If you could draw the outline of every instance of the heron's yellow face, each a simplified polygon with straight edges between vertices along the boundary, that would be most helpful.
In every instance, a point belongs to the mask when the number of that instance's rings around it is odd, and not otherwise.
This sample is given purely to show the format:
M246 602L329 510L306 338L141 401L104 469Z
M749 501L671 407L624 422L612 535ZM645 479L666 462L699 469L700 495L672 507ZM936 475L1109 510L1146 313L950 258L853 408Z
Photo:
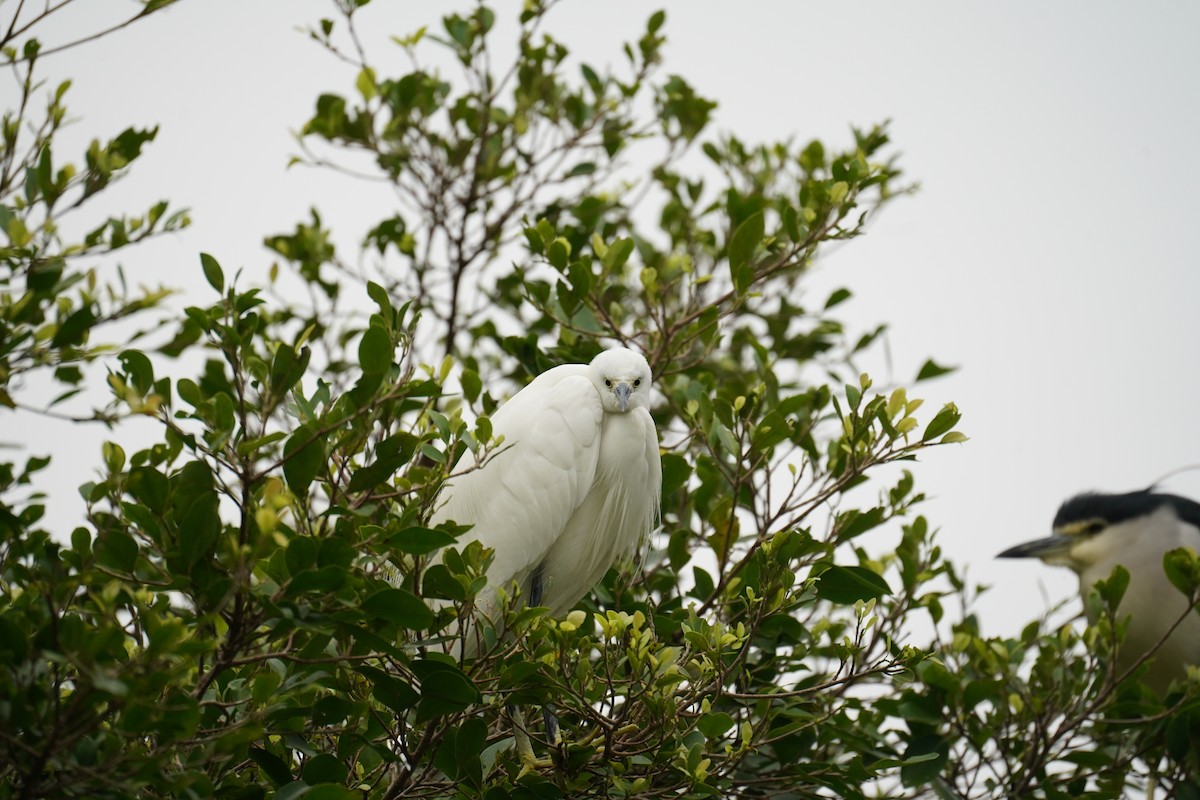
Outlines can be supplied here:
M1104 519L1094 519L1073 521L1053 529L1054 537L1047 542L1058 541L1057 547L1048 545L1044 551L1034 554L1047 564L1068 567L1078 572L1090 565L1094 560L1096 545L1094 538L1100 534L1109 526Z

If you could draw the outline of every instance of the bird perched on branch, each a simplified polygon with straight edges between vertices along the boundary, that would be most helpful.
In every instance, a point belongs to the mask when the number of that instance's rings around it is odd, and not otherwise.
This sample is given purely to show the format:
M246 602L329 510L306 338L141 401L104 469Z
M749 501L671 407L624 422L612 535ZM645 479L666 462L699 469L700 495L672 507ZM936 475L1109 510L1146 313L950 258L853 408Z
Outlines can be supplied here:
M547 606L553 616L567 611L598 582L617 559L632 552L649 533L658 515L661 491L661 466L657 433L647 406L652 374L644 357L624 347L602 351L590 364L566 364L546 371L502 405L491 418L494 436L503 436L502 444L483 466L454 478L444 488L432 522L449 520L474 526L462 541L477 540L495 552L487 575L490 595L480 599L481 611L494 610L494 591L518 586L526 604Z
M652 375L644 357L624 347L603 351L588 364L561 365L544 372L500 407L491 419L494 435L504 437L500 447L482 466L453 478L444 488L431 522L453 521L474 526L459 540L465 543L476 539L495 553L487 574L488 587L476 598L476 611L489 616L499 609L497 591L517 591L523 605L547 607L553 616L566 612L601 579L614 562L635 550L651 531L657 519L661 500L661 465L657 433L648 408ZM536 765L519 710L510 706L516 729L518 750L527 768ZM473 655L479 643L468 627L457 653ZM557 740L557 722L549 706L545 711L548 738Z
M1143 681L1161 695L1173 680L1185 676L1184 664L1200 665L1200 615L1190 607L1188 598L1171 583L1164 570L1163 559L1165 553L1183 546L1200 552L1200 503L1179 496L1155 492L1153 487L1124 494L1084 493L1065 502L1057 512L1050 537L1023 543L999 553L1000 558L1037 557L1047 564L1070 567L1079 577L1081 594L1086 598L1097 581L1107 579L1118 564L1129 572L1129 583L1117 613L1132 618L1118 653L1117 665L1119 673L1137 663L1148 652L1153 650Z

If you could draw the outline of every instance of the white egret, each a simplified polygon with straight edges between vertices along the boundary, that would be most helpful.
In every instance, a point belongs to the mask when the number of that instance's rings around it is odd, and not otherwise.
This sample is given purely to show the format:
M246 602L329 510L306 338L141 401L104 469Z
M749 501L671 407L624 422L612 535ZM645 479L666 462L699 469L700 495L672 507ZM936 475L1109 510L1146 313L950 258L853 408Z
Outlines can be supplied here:
M487 614L496 609L496 590L518 588L526 604L547 606L552 616L564 613L588 592L618 558L633 551L652 529L660 508L661 466L657 433L647 406L652 374L644 357L625 347L602 351L590 364L566 364L546 371L502 405L491 418L494 435L503 437L503 443L483 466L453 478L443 490L431 522L451 521L474 526L463 538L463 543L476 539L495 553L487 574L489 587L477 600L477 608Z
M661 466L657 434L648 406L652 372L644 357L624 347L601 352L588 364L561 365L544 372L500 407L491 419L495 436L504 436L500 448L482 466L453 478L444 488L431 522L451 521L474 526L459 540L464 544L475 539L494 551L485 589L476 599L476 612L492 616L499 608L497 591L518 592L521 603L547 607L553 616L566 612L600 580L617 559L635 550L651 531L660 512ZM536 765L519 710L509 707L516 727L518 752L527 769ZM478 649L477 637L466 635L455 653L471 655ZM545 709L548 737L557 741L557 723L549 706Z

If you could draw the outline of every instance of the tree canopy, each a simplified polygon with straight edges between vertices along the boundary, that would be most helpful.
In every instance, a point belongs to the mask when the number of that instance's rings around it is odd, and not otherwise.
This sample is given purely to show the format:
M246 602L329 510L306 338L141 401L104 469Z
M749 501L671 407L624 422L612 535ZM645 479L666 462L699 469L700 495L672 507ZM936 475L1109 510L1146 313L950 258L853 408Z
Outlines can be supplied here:
M72 163L55 151L70 82L47 83L48 52L81 42L40 43L39 25L71 9L16 10L0 44L19 92L0 130L0 416L58 412L68 400L94 399L95 409L74 422L111 425L100 478L81 487L88 513L74 530L47 530L36 476L47 458L0 464L0 797L459 798L656 797L1116 797L1151 778L1178 797L1200 797L1196 759L1200 720L1195 681L1162 699L1111 666L1124 623L1113 613L1124 589L1120 571L1091 598L1098 622L1052 629L1035 620L1017 638L989 638L969 609L972 590L940 550L917 480L924 452L963 440L959 409L924 382L946 371L931 359L909 385L877 386L854 366L883 328L855 334L837 319L848 289L815 299L803 291L812 264L830 244L860 236L873 213L909 190L883 124L851 129L844 141L752 142L710 126L715 101L664 66L667 23L661 10L613 50L619 69L579 64L554 36L553 1L524 3L512 64L494 59L496 10L482 3L395 38L413 62L401 75L376 67L355 29L375 8L365 0L337 0L309 32L316 45L355 65L355 84L319 97L301 129L302 160L333 170L350 163L395 187L395 206L373 210L359 253L345 257L317 210L292 230L263 236L273 266L259 283L236 277L207 252L195 258L211 292L177 299L160 289L135 291L97 266L100 258L189 221L164 201L133 215L103 213L105 188L132 168L160 131L133 127L96 141ZM497 451L488 416L514 390L557 363L585 362L614 342L643 351L655 376L663 474L662 527L641 562L616 568L562 620L515 604L475 658L449 657L438 635L471 605L490 557L463 529L429 523L438 490L460 457L481 464ZM505 705L553 703L565 728L566 750L553 769L521 771ZM1200 562L1181 551L1167 565L1175 585L1195 599ZM63 388L45 408L26 398L26 379L39 373ZM155 422L155 442L135 446L120 422L135 415ZM81 240L67 240L59 223L67 213L97 216ZM144 0L130 19L114 19L110 36L171 4ZM117 333L130 318L152 329L132 346ZM454 69L424 67L427 49L449 54ZM305 290L269 294L276 280Z

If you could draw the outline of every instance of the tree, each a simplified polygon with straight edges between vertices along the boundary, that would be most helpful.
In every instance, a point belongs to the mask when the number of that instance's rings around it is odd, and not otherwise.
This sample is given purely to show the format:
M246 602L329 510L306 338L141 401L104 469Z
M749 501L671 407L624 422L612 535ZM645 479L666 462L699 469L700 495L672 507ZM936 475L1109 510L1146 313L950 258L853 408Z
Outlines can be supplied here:
M42 499L16 496L38 464L8 469L0 555L0 797L198 796L290 798L772 796L1120 796L1127 783L1151 772L1180 797L1200 790L1188 777L1197 721L1194 686L1163 701L1105 667L1119 640L1119 574L1097 596L1100 622L1081 631L1031 625L1018 641L986 638L972 615L951 623L943 607L969 595L923 516L911 464L924 449L962 440L953 403L930 412L902 386L879 391L852 364L879 332L855 338L832 315L851 293L841 289L816 306L800 305L797 290L824 245L859 235L869 214L905 191L883 127L855 130L843 146L750 143L707 130L713 105L678 75L661 75L665 15L654 13L617 74L575 64L549 33L552 3L526 4L514 64L491 71L492 10L483 4L399 41L414 57L412 71L393 77L372 66L354 28L368 3L355 0L310 31L316 41L358 68L352 95L322 95L303 130L306 160L336 169L350 155L396 187L399 204L365 238L371 275L343 261L319 215L265 241L312 297L311 304L272 301L259 287L238 286L209 254L198 259L214 295L189 307L164 342L108 358L111 403L97 417L149 414L162 426L158 442L130 453L116 440L105 446L105 479L85 486L89 518L68 536L39 528ZM645 351L663 397L655 416L663 441L663 529L642 564L615 570L564 620L514 606L479 656L460 663L444 653L438 634L469 607L489 558L463 530L427 524L438 489L460 456L480 464L496 451L487 416L510 390L557 362L585 361L613 341ZM51 167L52 126L7 183L3 349L42 369L103 355L87 343L102 321L151 309L158 295L100 311L89 294L64 308L44 270L70 255L47 222L25 241L33 213L52 220L62 180L88 198L91 181ZM506 704L554 703L568 742L553 769L524 774L512 751ZM105 225L92 247L120 245L164 217ZM443 48L458 66L452 77L419 65L422 48ZM1195 595L1197 563L1182 553L1172 563L1178 585ZM115 151L126 165L151 136L132 134ZM915 640L927 619L940 631L933 642ZM37 44L7 58L32 67ZM185 372L185 353L204 357L198 374ZM9 290L24 276L29 302ZM944 372L930 360L918 381Z

